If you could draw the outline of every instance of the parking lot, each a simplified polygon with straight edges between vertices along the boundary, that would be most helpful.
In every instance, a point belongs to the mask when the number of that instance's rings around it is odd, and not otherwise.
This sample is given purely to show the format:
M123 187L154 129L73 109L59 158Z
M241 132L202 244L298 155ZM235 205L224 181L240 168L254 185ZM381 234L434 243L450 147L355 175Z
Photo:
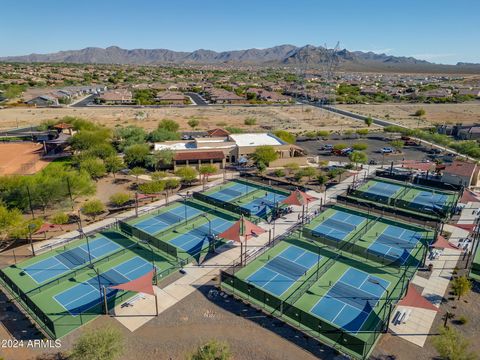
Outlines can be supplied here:
M418 146L405 146L400 153L382 154L381 149L385 147L391 147L390 141L399 137L391 136L382 132L371 134L361 138L356 135L352 135L348 137L339 135L332 135L328 140L316 140L298 141L297 144L306 150L309 156L319 156L320 160L339 161L348 161L348 156L334 155L328 150L323 150L322 147L326 145L346 144L350 147L357 143L362 143L367 145L366 153L369 161L374 160L377 164L382 164L382 160L385 164L392 161L397 162L404 160L414 160L418 161L427 160L433 160L429 155L430 147Z

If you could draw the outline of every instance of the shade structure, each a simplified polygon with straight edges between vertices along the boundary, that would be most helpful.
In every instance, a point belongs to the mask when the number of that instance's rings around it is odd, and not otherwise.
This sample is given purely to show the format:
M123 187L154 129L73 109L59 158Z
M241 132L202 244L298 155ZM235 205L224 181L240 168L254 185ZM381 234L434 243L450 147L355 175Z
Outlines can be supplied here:
M436 241L430 246L434 248L447 249L453 249L458 250L458 247L457 247L453 245L444 237L440 235L438 235Z
M148 294L155 295L152 283L152 279L155 271L153 269L146 274L138 278L128 282L109 287L112 289L115 289L127 291L131 291Z
M465 204L469 202L480 202L480 200L475 193L467 189L465 189L461 198L459 201L459 203Z
M472 232L474 229L476 225L477 224L460 224L456 223L458 224L453 225L464 230L466 230L470 232Z
M49 231L53 231L58 229L62 229L61 225L54 224L48 223L43 223L38 230L33 233L36 234L40 234L45 233Z
M238 242L242 242L242 236L246 242L250 238L261 234L266 231L262 228L245 219L242 214L242 217L229 228L222 233L218 234L218 237L228 240L232 240Z
M439 312L439 308L435 306L418 292L412 284L409 284L406 295L398 304L400 306L406 306L426 309L435 311Z
M429 171L435 169L435 163L428 163L411 160L406 160L402 162L402 168L415 169L415 170L424 171Z
M292 191L288 197L283 200L282 199L282 203L289 205L303 206L313 201L317 200L317 198L307 194L307 193L303 192L298 189L297 189L293 191Z

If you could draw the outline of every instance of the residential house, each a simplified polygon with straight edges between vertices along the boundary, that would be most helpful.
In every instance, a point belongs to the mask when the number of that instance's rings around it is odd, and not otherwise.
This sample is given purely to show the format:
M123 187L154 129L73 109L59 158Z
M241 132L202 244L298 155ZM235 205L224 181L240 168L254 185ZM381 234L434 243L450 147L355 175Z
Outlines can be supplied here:
M189 102L188 98L184 94L180 92L175 92L167 91L165 92L161 92L157 94L156 100L159 101L164 104L179 105L183 105Z
M32 105L40 107L59 106L59 102L58 98L55 97L50 95L41 95L33 98L25 102L28 105Z
M132 92L126 89L119 89L115 90L108 90L99 95L98 99L100 103L115 105L133 104L133 99Z

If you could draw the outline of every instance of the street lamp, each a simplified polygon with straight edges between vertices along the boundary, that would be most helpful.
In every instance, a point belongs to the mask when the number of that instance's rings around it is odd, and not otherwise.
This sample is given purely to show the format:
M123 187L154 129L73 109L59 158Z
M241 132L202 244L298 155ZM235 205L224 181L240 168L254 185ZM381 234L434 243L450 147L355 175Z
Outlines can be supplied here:
M187 222L187 207L186 200L191 197L190 192L191 191L187 191L186 194L177 194L181 197L182 197L184 204L184 218L186 224Z
M389 292L387 288L380 282L376 279L369 277L368 277L367 281L378 286L382 288L386 293L386 301L388 301L389 297ZM388 330L390 320L391 316L392 308L392 303L390 299L389 306L389 310L388 314L387 323L384 332L386 333Z
M28 226L29 234L31 249L33 256L37 255L35 253L35 252L33 244L32 233L33 229L37 226L35 224L31 223Z
M209 235L208 233L209 239L213 239L213 248L214 252L215 250L215 238L214 240L213 237L211 225L211 221L207 216L206 214L202 213L200 216L204 217L208 222L209 226Z
M80 239L82 236L85 237L87 245L87 249L89 258L89 263L91 267L92 265L92 261L90 249L89 240L88 236L84 233L83 229L79 229Z

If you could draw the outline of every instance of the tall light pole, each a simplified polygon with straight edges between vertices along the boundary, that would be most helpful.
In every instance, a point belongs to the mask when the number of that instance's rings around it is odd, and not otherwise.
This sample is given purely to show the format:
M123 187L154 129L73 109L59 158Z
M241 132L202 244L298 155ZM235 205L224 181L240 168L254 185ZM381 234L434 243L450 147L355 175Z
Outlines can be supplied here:
M35 252L33 244L32 233L33 229L37 226L35 224L31 223L28 225L29 235L30 242L32 254L34 256L36 255Z
M389 297L389 292L387 288L377 280L373 278L369 277L368 277L367 281L378 286L382 288L386 293L386 301L388 301ZM391 317L392 307L392 303L390 299L389 305L389 309L386 326L384 330L385 334L388 331L390 319Z
M190 192L191 191L187 191L186 194L177 194L181 197L182 197L184 204L184 220L186 224L187 222L187 207L186 200L191 197Z

